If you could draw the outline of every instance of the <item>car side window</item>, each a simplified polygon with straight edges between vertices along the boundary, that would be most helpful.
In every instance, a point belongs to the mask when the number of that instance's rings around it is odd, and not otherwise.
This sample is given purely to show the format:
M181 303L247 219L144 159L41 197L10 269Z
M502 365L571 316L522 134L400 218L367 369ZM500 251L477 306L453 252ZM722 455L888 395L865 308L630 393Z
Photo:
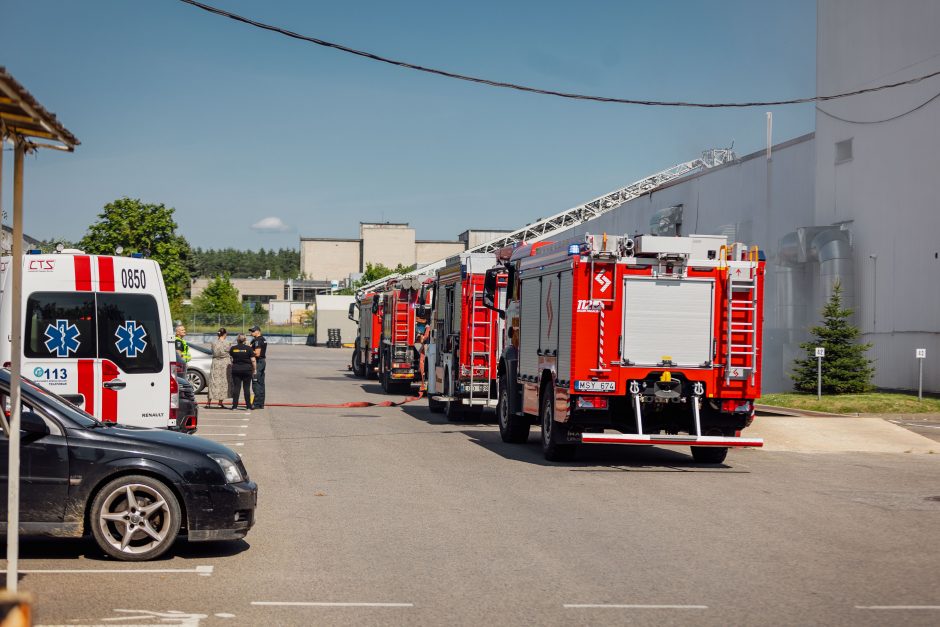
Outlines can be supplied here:
M99 350L99 358L110 360L126 373L154 373L163 371L163 346L159 322L159 311L155 298L146 294L121 294L99 293L97 299Z
M21 402L21 412L32 412L37 414L46 424L49 429L51 435L62 436L63 432L58 423L50 418L45 411L41 410L32 403L24 399ZM0 392L0 406L8 423L9 422L11 411L10 396L5 392ZM2 429L0 429L0 439L8 439L8 434Z
M96 330L94 322L94 295L89 293L61 292L38 292L30 295L27 301L25 322L24 352L27 357L46 359L71 358L94 358L96 354Z

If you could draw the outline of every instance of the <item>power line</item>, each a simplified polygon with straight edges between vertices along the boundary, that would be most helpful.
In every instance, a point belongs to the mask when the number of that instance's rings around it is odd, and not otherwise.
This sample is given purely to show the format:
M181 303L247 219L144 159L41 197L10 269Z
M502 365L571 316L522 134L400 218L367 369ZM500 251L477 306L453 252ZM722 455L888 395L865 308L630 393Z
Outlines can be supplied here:
M397 60L314 37L307 36L223 10L194 0L180 0L180 1L210 13L231 19L254 27L273 32L295 39L395 66L463 81L542 95L578 100L608 103L647 106L705 108L739 108L777 106L829 101L914 84L940 75L940 70L908 80L831 95L772 101L708 103L704 102L663 101L632 99L589 95L558 91L477 77L419 65Z
M921 109L940 97L940 93L938 93L913 108L888 118L867 121L853 120L838 116L823 109L817 105L816 110L825 115L833 119L847 123L862 125L877 124L892 121L913 113Z

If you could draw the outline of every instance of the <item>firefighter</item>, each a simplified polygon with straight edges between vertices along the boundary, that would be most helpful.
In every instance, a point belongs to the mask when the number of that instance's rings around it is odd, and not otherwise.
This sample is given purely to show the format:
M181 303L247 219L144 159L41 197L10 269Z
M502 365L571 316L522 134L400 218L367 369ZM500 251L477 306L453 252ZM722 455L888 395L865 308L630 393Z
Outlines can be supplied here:
M426 347L429 341L430 335L430 327L425 318L418 316L416 319L416 330L414 348L419 364L419 371L421 379L420 388L421 391L426 391L425 363L426 357Z

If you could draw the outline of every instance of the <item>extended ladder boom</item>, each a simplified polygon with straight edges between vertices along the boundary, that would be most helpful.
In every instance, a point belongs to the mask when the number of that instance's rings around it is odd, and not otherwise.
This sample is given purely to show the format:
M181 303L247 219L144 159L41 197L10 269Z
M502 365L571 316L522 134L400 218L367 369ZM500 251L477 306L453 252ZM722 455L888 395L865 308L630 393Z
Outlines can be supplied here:
M468 249L462 252L493 252L522 242L533 243L543 240L560 231L574 227L596 218L631 200L654 190L667 182L700 169L707 169L732 161L736 158L733 148L705 150L699 158L673 166L644 178L629 185L547 218L541 219L503 236ZM390 279L432 272L447 265L445 258L417 268L408 274L386 276L382 279L359 288L360 292L368 291Z

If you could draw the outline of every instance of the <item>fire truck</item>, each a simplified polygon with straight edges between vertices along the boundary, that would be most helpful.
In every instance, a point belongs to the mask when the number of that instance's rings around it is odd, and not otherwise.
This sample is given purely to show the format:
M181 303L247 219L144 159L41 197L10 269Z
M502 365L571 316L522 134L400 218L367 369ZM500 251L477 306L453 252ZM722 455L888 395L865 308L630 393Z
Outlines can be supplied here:
M379 348L382 326L381 298L374 292L369 292L357 297L356 302L350 304L348 318L359 325L351 362L351 371L360 378L375 378L378 372Z
M377 294L380 301L378 306L381 317L381 336L379 344L378 367L378 376L383 389L388 394L407 393L413 382L419 381L419 372L418 359L414 347L416 337L417 313L427 314L425 305L430 294L424 283L427 277L419 276L411 276L390 280L385 289Z
M487 270L483 300L506 318L505 343L498 365L499 389L497 412L501 436L505 442L526 442L531 424L540 424L542 449L547 460L571 460L579 444L690 446L694 460L700 463L721 463L730 447L762 447L762 439L740 437L740 431L753 422L754 400L760 396L760 366L765 262L761 251L717 236L668 237L647 235L629 236L590 235L555 244L542 242L517 248L506 266L508 285L505 309L497 307L499 271Z
M429 322L433 325L427 351L427 392L430 411L437 413L444 412L449 419L455 420L467 413L478 412L485 408L495 408L498 396L497 381L497 366L502 347L503 322L493 309L483 305L483 286L486 271L496 267L496 283L495 306L499 306L505 291L506 269L498 265L496 253L462 253L448 259L445 266L437 271L433 284L435 297Z

